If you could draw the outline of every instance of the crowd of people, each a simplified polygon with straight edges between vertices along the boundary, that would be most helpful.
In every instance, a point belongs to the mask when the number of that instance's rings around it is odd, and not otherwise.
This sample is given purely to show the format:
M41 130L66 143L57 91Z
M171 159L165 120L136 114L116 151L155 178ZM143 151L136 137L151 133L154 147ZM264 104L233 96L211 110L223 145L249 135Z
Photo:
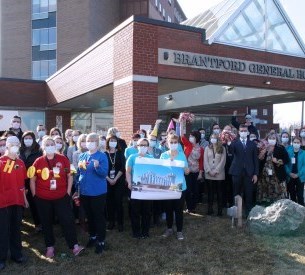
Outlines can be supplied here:
M46 248L45 255L48 259L55 256L55 237L53 231L54 219L63 227L63 235L69 248L76 257L85 249L78 243L76 224L86 222L88 226L88 239L87 248L94 247L97 254L101 254L105 248L106 230L116 229L120 232L124 231L124 196L128 197L128 213L131 223L132 238L142 239L149 238L151 224L158 224L163 213L166 219L166 228L161 237L167 238L176 232L176 238L182 242L183 238L183 213L195 213L197 205L201 200L203 192L207 194L207 215L214 215L214 197L217 201L217 216L223 216L223 209L233 206L235 195L242 195L245 201L245 217L247 217L254 204L268 205L281 198L288 198L304 206L305 158L305 127L300 129L299 136L291 137L288 132L277 133L273 128L264 138L260 137L250 115L246 114L244 123L239 123L234 112L231 123L223 127L215 122L211 127L211 133L208 137L206 129L201 128L192 131L187 135L182 129L183 123L175 119L167 131L160 131L161 120L157 120L153 128L147 132L141 128L126 141L121 138L119 130L112 126L104 137L95 133L83 133L79 130L68 129L62 134L60 129L55 127L47 131L44 125L38 125L36 133L21 130L21 117L15 115L11 122L11 128L3 133L0 139L0 268L4 270L9 250L11 259L20 264L27 260L22 253L21 236L21 225L24 207L29 207L36 232L42 232ZM148 158L178 160L184 162L182 169L185 176L182 186L182 190L180 199L150 201L130 198L130 191L133 185L133 176L137 158ZM176 227L174 231L174 220Z

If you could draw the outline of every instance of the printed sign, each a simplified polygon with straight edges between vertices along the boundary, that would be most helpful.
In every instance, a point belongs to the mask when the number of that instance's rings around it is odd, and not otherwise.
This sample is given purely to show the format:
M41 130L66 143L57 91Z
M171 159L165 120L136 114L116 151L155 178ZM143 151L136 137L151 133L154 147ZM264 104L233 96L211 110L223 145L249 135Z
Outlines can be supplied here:
M184 162L176 160L172 161L170 159L162 160L164 159L142 158L136 158L133 172L132 183L131 199L152 200L157 200L180 199L182 190L182 184L184 180Z

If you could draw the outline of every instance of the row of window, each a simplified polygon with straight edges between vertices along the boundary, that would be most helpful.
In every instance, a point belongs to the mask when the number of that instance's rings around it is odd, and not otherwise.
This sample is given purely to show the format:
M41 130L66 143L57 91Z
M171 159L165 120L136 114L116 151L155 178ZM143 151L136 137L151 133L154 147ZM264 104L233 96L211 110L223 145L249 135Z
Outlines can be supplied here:
M37 14L44 13L53 12L57 10L57 0L32 0L32 14Z
M57 0L32 0L32 78L38 80L44 80L56 72L57 68L56 52L57 44L56 12L57 8Z
M32 46L47 45L54 45L54 43L56 47L57 39L57 28L46 28L42 29L33 29L32 32Z
M56 59L52 60L46 60L32 61L32 78L36 80L44 80L56 72L57 68L56 61Z
M166 19L166 13L164 8L162 8L162 4L158 2L160 1L159 0L155 0L155 5L158 10L159 8L159 11L163 16L164 19ZM170 16L167 16L167 20L168 22L172 22L172 20ZM170 5L172 4L171 0L168 0L168 1Z

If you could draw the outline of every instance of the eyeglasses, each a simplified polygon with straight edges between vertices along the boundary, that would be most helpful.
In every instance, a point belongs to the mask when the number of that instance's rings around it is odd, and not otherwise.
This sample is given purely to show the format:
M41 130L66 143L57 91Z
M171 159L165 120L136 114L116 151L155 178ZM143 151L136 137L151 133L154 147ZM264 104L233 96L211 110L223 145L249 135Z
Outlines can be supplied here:
M172 144L177 144L179 142L175 141L172 141L168 143Z
M147 145L146 145L141 144L137 146L141 147L148 147L148 145Z

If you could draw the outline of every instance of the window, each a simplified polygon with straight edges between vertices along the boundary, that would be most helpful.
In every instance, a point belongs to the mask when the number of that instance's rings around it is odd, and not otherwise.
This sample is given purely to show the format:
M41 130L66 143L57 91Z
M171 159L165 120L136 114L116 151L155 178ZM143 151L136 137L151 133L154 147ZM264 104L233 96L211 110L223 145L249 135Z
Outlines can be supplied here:
M160 2L159 5L159 12L162 13L162 6Z
M42 60L38 61L32 61L32 78L38 80L44 80L48 78L51 75L55 73L57 69L56 60Z
M49 12L53 12L57 10L57 0L49 0Z
M251 109L250 114L251 112L251 116L257 116L258 112L257 109Z
M263 116L267 116L268 114L268 109L263 109Z
M45 28L43 29L33 29L32 32L32 46L45 45L53 45L57 43L56 30L56 28Z
M172 20L170 16L168 16L168 20L166 21L171 22L172 22Z
M173 3L171 2L173 1L169 0L168 1L170 5Z
M155 5L158 9L158 0L155 0Z
M41 12L40 11L40 0L32 0L32 14L37 13Z
M50 28L49 31L48 36L49 34L49 39L48 44L55 44L57 42L56 35L56 28Z
M32 46L35 46L40 45L40 31L39 29L35 29L33 30L32 31Z
M49 5L48 0L40 0L40 13L47 12L48 12L49 9L48 8Z
M44 17L42 18L47 18L47 13L50 12L55 12L57 9L57 0L32 0L32 15L35 15L31 18L35 19L39 19L42 16ZM39 14L43 14L44 15L40 15L39 17Z
M163 7L163 16L165 19L165 9Z

